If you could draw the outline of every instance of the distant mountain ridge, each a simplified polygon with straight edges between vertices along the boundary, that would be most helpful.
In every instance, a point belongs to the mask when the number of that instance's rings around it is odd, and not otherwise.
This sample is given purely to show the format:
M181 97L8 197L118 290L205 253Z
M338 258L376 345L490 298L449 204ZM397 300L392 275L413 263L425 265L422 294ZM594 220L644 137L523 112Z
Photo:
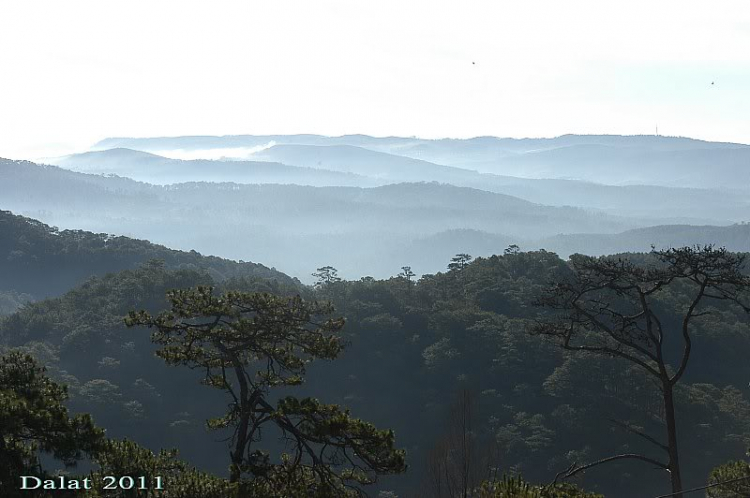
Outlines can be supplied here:
M438 139L424 139L413 137L376 137L365 135L328 136L312 134L298 134L294 135L246 135L151 137L142 138L132 137L115 137L103 139L92 146L92 150L98 150L123 147L149 151L153 150L254 147L274 142L278 144L334 145L351 145L394 149L430 145L444 148L458 145L470 148L498 146L506 150L518 152L582 144L595 144L619 146L633 145L669 150L689 148L717 148L750 147L745 144L726 142L713 142L685 137L677 137L650 135L586 135L568 134L550 138L512 138L485 136L463 139L448 138Z
M190 182L159 186L120 177L86 174L28 162L0 160L0 207L57 226L125 235L180 249L192 249L229 258L251 260L281 268L307 282L317 266L335 265L344 277L353 278L363 275L388 276L398 263L418 265L419 256L407 249L443 232L466 235L443 237L470 246L502 251L508 241L532 242L544 240L544 245L562 253L580 250L570 240L590 240L587 252L606 247L605 253L632 250L626 237L614 236L631 229L690 223L697 232L710 233L711 227L746 221L750 198L740 192L655 186L611 186L559 179L537 180L485 174L397 157L389 166L393 175L411 167L457 175L444 182L389 182L377 187L324 186ZM333 165L344 168L357 163L366 168L392 155L349 145L343 149L352 156ZM427 242L422 271L432 272L443 267L425 255L432 249ZM338 151L340 147L306 146L285 149L296 153L314 147L325 153ZM733 234L718 231L717 242ZM473 244L470 234L486 232ZM169 160L179 167L192 161ZM441 247L441 241L435 238L434 248ZM647 250L647 243L632 249ZM115 151L132 158L131 152ZM307 151L301 155L311 161Z
M595 144L584 144L530 152L520 155L505 157L492 162L472 163L478 170L514 176L523 176L531 178L564 178L589 181L613 185L653 185L679 187L733 189L747 190L750 186L750 147L738 147L673 150L653 150L636 147L617 147Z
M488 137L431 140L399 137L378 138L359 135L328 137L317 135L272 135L260 136L243 135L223 137L121 138L104 139L93 148L127 147L143 151L192 150L215 150L238 148L262 148L254 153L268 160L280 160L282 153L287 155L281 162L302 166L316 166L300 153L290 159L286 146L329 147L350 146L435 164L500 175L531 178L575 179L613 185L629 185L638 184L682 187L750 190L750 146L745 144L712 142L687 138L646 135L630 136L608 135L567 135L551 138L531 138L519 139ZM328 165L344 162L346 155L337 158L329 154L325 159ZM308 149L307 153L314 154L314 149ZM412 181L418 178L400 179Z
M123 148L116 148L107 150L86 152L49 160L51 164L75 171L98 174L113 174L159 185L200 181L250 183L272 183L320 186L336 185L345 186L374 186L380 183L367 177L350 173L289 165L274 162L206 160L207 159L187 160L173 159L142 151Z
M399 181L422 181L445 180L452 177L460 178L473 172L464 169L446 166L353 145L323 145L283 144L274 146L252 155L257 158L313 168L322 168Z
M315 187L292 185L241 185L230 183L189 183L166 186L155 186L122 178L91 175L28 162L0 161L0 207L56 226L127 235L180 249L192 249L229 258L258 261L281 268L302 279L320 266L334 264L342 270L342 275L381 274L388 266L381 256L386 251L420 237L450 229L472 229L525 237L541 237L570 232L613 233L643 225L639 222L623 217L590 212L576 207L552 207L527 201L513 196L439 183L394 184L371 188L339 187Z
M565 232L576 227L586 227L584 231L597 231L608 224L623 229L639 225L624 218L595 213L572 207L552 207L530 202L510 195L439 183L412 183L392 184L371 188L337 187L315 187L292 185L242 185L227 183L184 183L164 187L145 184L122 178L112 178L74 172L51 166L38 165L34 163L0 160L0 173L9 180L0 185L0 191L6 203L13 203L16 211L53 209L61 212L79 209L85 218L115 216L120 205L127 206L129 217L146 216L161 217L203 204L207 212L217 209L224 210L225 219L234 219L238 213L264 215L252 221L264 226L283 219L307 233L313 227L304 223L305 217L324 214L338 223L359 227L373 216L402 221L411 218L413 225L409 230L420 232L420 222L431 226L450 225L452 219L471 213L472 218L467 221L476 226L514 226L540 234L552 230ZM366 217L361 220L355 219L356 213ZM394 231L404 231L395 224ZM196 212L195 221L202 219Z
M732 178L733 188L719 191L706 188L700 175L695 179L701 188L674 187L663 185L610 185L581 180L531 178L482 173L457 167L445 166L394 154L350 145L275 145L255 154L256 158L267 162L190 160L169 159L148 153L118 149L80 154L56 161L60 166L77 171L112 173L158 184L170 184L194 181L212 181L251 184L270 183L327 186L373 187L391 183L433 181L515 196L535 203L556 206L575 206L644 219L657 219L659 223L723 224L744 221L750 208L750 195L738 189L731 171L715 176ZM525 163L523 174L530 176L555 176L540 174L550 166L532 164L535 153L528 153L516 160ZM567 169L571 176L590 176L587 171L597 172L596 160L587 160ZM649 176L667 178L654 165L629 169L642 171L642 176L631 175L631 179ZM637 158L647 153L638 148L630 148L623 154ZM598 150L605 145L588 145L580 147ZM565 154L567 150L555 149L553 155ZM719 149L727 153L736 153L738 149ZM741 169L741 164L729 167ZM687 154L701 154L698 150Z

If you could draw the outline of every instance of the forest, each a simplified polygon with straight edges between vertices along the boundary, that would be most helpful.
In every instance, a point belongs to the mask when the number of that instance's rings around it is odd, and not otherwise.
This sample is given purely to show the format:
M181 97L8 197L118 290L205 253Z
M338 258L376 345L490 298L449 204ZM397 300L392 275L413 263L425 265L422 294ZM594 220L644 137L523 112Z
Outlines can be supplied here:
M7 211L0 213L0 374L3 388L0 400L0 480L4 496L67 496L59 492L24 492L7 485L23 474L92 479L94 489L70 491L69 496L155 496L153 490L103 491L105 475L164 478L164 497L287 496L513 497L680 496L695 487L714 498L746 496L750 488L750 403L747 399L750 277L747 255L715 246L690 246L602 256L574 255L566 259L546 250L524 251L513 244L486 258L459 252L445 261L443 270L417 277L408 260L389 278L342 279L333 264L311 269L311 285L261 265L178 251L126 237L59 229Z

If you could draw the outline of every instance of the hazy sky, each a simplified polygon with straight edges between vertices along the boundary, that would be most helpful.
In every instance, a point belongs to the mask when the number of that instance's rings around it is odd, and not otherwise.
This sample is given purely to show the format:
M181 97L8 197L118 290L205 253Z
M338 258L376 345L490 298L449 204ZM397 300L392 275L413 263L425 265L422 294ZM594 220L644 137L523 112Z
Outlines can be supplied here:
M661 134L750 143L750 1L726 1L470 1L349 0L335 1L213 1L1 0L0 15L0 156L17 158L59 154L83 148L106 136L155 136L192 134L355 133L432 137L509 136L553 136L568 133L651 134L657 125Z

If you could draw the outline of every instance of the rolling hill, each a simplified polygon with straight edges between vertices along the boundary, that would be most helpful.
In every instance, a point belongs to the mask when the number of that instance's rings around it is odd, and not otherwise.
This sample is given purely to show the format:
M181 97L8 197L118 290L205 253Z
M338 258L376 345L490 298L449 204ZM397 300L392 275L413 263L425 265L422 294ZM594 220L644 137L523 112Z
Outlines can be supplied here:
M711 142L677 137L643 136L570 135L547 139L506 139L490 137L432 140L392 137L379 138L362 135L327 137L312 135L271 136L187 137L140 139L110 139L100 142L96 147L122 144L143 149L177 147L208 151L225 151L229 155L243 146L263 148L246 157L309 168L354 172L347 183L334 179L324 179L331 185L370 186L388 183L434 181L510 195L545 205L582 207L659 223L728 224L746 221L750 202L746 191L750 173L750 147L740 144ZM248 182L236 176L225 180L243 183L270 183L260 176ZM203 179L212 179L209 163L203 170ZM129 166L123 164L116 174L128 176ZM292 175L286 183L304 183ZM304 184L322 185L319 181Z
M90 277L137 267L153 259L162 260L167 268L197 269L207 271L217 282L234 277L246 277L274 280L285 285L298 285L296 281L280 272L255 263L232 261L212 256L204 256L194 251L187 252L174 250L147 241L101 233L95 233L78 230L60 230L33 219L15 215L7 211L0 211L0 290L28 294L40 298L59 295Z
M565 135L553 138L533 138L519 139L488 137L430 140L414 138L386 137L380 138L357 135L330 137L313 135L267 136L191 137L155 138L112 138L99 142L94 148L127 147L146 151L240 149L266 159L313 167L319 162L331 166L343 161L345 166L352 168L347 147L356 147L436 164L503 175L537 178L558 178L583 180L616 185L638 184L704 188L743 188L749 184L750 145L732 143L710 142L682 137L598 135ZM296 146L335 147L320 157L321 151L303 150ZM429 180L438 178L408 178L409 181ZM405 168L414 168L416 164L407 162Z
M374 186L380 183L364 176L315 168L308 168L269 162L250 161L186 160L172 159L141 151L121 148L95 151L72 155L50 160L50 163L70 170L87 173L116 175L159 185L197 181L248 183L271 183L322 186Z
M553 206L527 201L516 196L440 183L395 183L373 188L191 182L159 187L123 178L79 173L29 162L0 160L0 207L59 227L118 234L137 239L145 239L177 249L193 249L227 258L257 261L283 269L309 283L311 273L320 266L335 265L347 279L364 275L385 276L395 274L402 263L423 266L419 271L432 272L443 269L445 251L437 248L466 246L465 251L500 252L511 242L534 244L530 248L544 247L564 254L581 250L594 254L648 249L650 243L633 244L630 235L615 236L628 230L675 224L675 218L702 213L706 218L723 216L721 210L739 217L747 212L747 200L729 195L717 196L714 191L652 187L613 187L558 180L525 180L501 178L509 192L523 192L527 198L576 203L576 196L610 207L610 213L567 206ZM690 230L701 234L717 230L719 244L730 234L697 222ZM476 243L466 234L486 232ZM431 242L429 238L444 233L452 234ZM412 247L430 248L421 256ZM561 184L567 188L568 194L560 193ZM588 240L575 247L574 241Z
M59 227L125 235L133 238L146 239L178 249L192 249L229 258L257 261L283 268L303 278L320 266L334 263L353 277L390 271L391 263L382 261L381 254L417 238L452 229L472 229L518 237L537 238L563 233L613 233L644 225L639 221L571 207L554 207L537 204L511 196L451 185L432 183L395 184L372 188L298 186L294 185L242 185L231 183L189 183L165 186L155 186L122 178L85 174L28 162L0 160L0 207Z
M389 257L411 264L415 273L429 272L433 268L444 267L453 255L462 252L485 257L501 253L511 244L517 244L523 252L541 249L556 253L564 259L575 253L591 255L602 255L629 252L649 252L653 246L658 249L696 245L710 245L723 246L732 251L741 252L750 252L750 224L737 224L729 226L666 225L635 229L613 234L568 234L539 239L526 239L474 230L449 230L425 237L416 239L407 245L399 248Z
M640 184L698 188L747 189L750 184L750 147L737 147L678 150L652 150L641 147L617 147L595 144L584 144L530 152L502 158L492 162L472 163L479 170L500 174L538 178L563 178L583 180L616 185Z
M560 235L535 241L532 246L552 249L563 258L575 253L598 255L628 252L647 252L652 245L659 249L674 247L701 245L712 245L723 246L731 251L740 252L750 252L750 224L744 223L728 226L697 226L675 225L642 228L630 230L616 234L572 234Z

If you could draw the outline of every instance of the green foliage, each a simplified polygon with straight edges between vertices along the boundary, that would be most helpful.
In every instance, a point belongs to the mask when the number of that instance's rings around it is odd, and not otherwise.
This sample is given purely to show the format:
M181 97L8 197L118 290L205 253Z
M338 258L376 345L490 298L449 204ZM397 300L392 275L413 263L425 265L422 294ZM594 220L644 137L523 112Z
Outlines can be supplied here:
M232 261L212 256L204 256L194 251L187 252L174 250L142 240L80 230L60 230L37 221L0 210L0 289L9 289L38 296L57 295L84 281L92 275L103 275L109 272L131 269L155 259L163 261L167 267L208 271L216 281L232 278L250 277L276 281L294 287L298 282L279 272L259 264ZM0 316L3 309L3 298L0 294Z
M724 464L713 469L710 474L707 484L709 487L706 491L707 498L744 498L750 495L750 464L745 461L733 461Z
M332 404L325 405L312 398L299 399L292 397L286 397L278 402L276 410L273 415L285 429L289 420L294 420L295 430L299 432L296 436L300 439L335 448L334 453L328 457L330 461L344 461L351 458L346 452L351 452L364 462L365 467L353 466L346 471L347 479L362 484L370 484L375 482L373 474L386 474L405 470L405 451L395 449L395 436L393 430L379 430L372 424L352 417L348 410Z
M171 365L184 365L206 369L207 373L204 383L223 390L232 391L227 379L227 369L259 364L264 366L249 380L255 390L282 385L298 385L302 380L306 365L314 359L335 359L344 346L336 334L343 326L343 319L318 318L333 312L331 305L304 302L300 296L287 298L265 293L247 293L232 291L216 297L213 287L200 286L194 289L170 291L167 295L172 308L154 318L147 311L131 312L125 321L128 326L144 325L155 329L151 340L162 347L156 354Z
M745 256L732 253L723 248L695 246L658 251L653 250L646 262L620 257L571 256L572 274L555 282L539 297L537 304L553 310L550 317L536 322L532 327L533 333L556 341L566 351L587 357L600 356L638 370L653 382L652 392L661 398L664 428L652 435L643 432L642 428L618 417L612 423L653 444L663 454L656 459L643 452L625 452L615 459L634 458L667 470L674 494L682 490L677 434L675 392L686 373L694 347L696 328L703 317L713 314L718 306L731 307L744 314L750 314L750 277L746 273ZM719 412L729 404L735 417L748 412L748 406L733 388L721 393L715 387L695 384L689 391L688 399L695 404L715 404L712 411ZM609 460L601 461L579 467L575 461L564 477L570 477L587 468ZM679 295L668 294L673 289L679 289ZM714 401L721 396L727 400ZM674 315L668 308L677 309Z
M410 266L403 266L402 268L401 266L402 272L397 275L400 278L406 279L407 281L411 282L411 279L417 275L412 271L412 267Z
M504 466L541 482L576 462L597 460L612 454L654 450L647 441L642 441L609 419L626 420L631 428L657 434L664 429L663 406L649 379L636 368L606 358L578 357L555 349L552 342L526 335L531 324L546 313L529 305L550 282L570 277L572 269L554 254L543 251L524 253L511 250L504 255L476 259L457 274L423 275L410 294L403 292L403 280L346 282L340 302L357 303L346 312L354 357L343 372L356 372L357 380L349 384L350 396L368 409L379 404L396 404L401 412L420 413L420 419L437 420L446 406L446 391L467 382L479 391L482 418L476 430L496 436ZM725 302L712 303L711 313L690 325L700 347L693 348L693 365L675 395L682 414L683 454L686 475L693 475L723 455L730 455L750 434L745 419L745 398L734 389L716 386L743 385L749 372L738 355L731 365L715 359L736 356L733 350L750 348L750 333L744 313ZM590 473L585 478L607 491L626 487L636 495L657 488L661 473L643 474L640 463L615 462L601 474ZM690 287L676 285L662 291L658 305L665 326L679 324L681 308L689 298ZM409 440L428 449L445 431L435 423L416 426L402 421L397 427L400 433L411 430ZM622 255L637 264L654 261L651 255ZM388 396L378 397L367 387L388 384ZM426 462L430 455L423 449L410 453L414 462ZM386 313L403 324L399 329L380 317ZM409 388L401 389L403 379L409 379ZM377 370L377 376L364 373Z
M168 289L213 284L213 279L203 271L187 269L175 270L156 260L139 268L93 278L60 297L31 303L11 316L0 319L0 352L7 347L16 347L31 354L47 367L51 377L68 385L70 394L69 407L77 412L90 412L99 425L108 428L110 435L118 437L143 435L141 440L153 448L179 446L181 453L193 463L215 472L223 470L213 445L214 436L201 430L201 421L215 414L207 400L213 399L196 382L192 371L169 368L153 354L155 348L147 334L134 334L125 327L122 319L135 307L156 311L166 307L165 295ZM279 293L289 292L295 289L267 280L237 277L218 284L246 290L272 290Z
M99 452L94 460L100 469L92 474L93 489L84 496L92 498L146 498L156 496L163 498L231 498L237 495L237 487L220 478L198 471L177 459L177 450L162 450L157 454L128 440L109 440ZM142 477L148 489L142 490L135 489L131 490L105 490L104 476L133 477L139 484ZM158 482L155 478L161 478L162 491L155 491Z
M603 495L585 492L574 485L567 483L556 484L543 486L537 485L533 485L525 481L519 476L512 477L504 476L500 481L488 481L484 482L478 491L477 498L603 498Z
M459 273L449 272L421 276L407 291L404 279L338 281L330 289L300 291L305 299L331 299L347 324L337 335L346 348L332 361L305 363L304 383L293 388L301 404L307 397L348 407L352 413L395 430L399 446L409 448L410 469L406 475L383 480L384 486L405 497L420 487L431 447L445 435L444 415L452 400L449 394L467 384L479 394L475 439L486 443L509 442L498 446L500 468L522 473L530 482L548 482L554 474L576 462L592 461L615 453L653 449L650 445L608 421L615 417L653 434L664 429L661 404L649 380L637 371L605 358L568 355L553 344L525 332L541 314L529 303L551 282L571 274L571 267L553 253L536 250L475 259ZM153 314L171 304L163 300L167 289L215 285L215 298L227 289L285 294L288 290L250 277L219 281L196 269L171 270L169 262L96 278L60 297L30 304L0 322L0 344L21 347L47 366L50 376L69 385L71 410L90 412L112 437L135 437L150 448L179 447L182 458L218 474L226 470L224 445L214 443L218 437L231 437L231 425L216 432L203 430L202 421L229 413L221 410L232 397L221 389L205 389L197 382L206 371L170 368L153 354L156 348L147 335L126 329L122 320L129 310L145 308ZM750 330L744 313L723 303L714 303L710 314L692 325L696 343L689 368L674 396L682 414L679 421L685 475L707 475L713 467L744 452L749 436L745 390L750 370L745 354L750 348ZM288 486L296 485L300 497L321 483L308 466L284 467L283 446L277 443L275 422L253 448L268 451L270 466L262 481L245 474L243 485L260 496L295 496ZM661 483L661 473L644 471L642 464L613 463L603 472L589 472L580 485L608 495L626 489L634 496L652 496ZM666 324L678 323L680 310L688 296L689 287L673 286L662 293L658 305ZM291 394L288 387L271 388L269 414L277 409L277 400ZM637 264L650 262L650 255L621 255ZM257 362L246 371L254 378L265 365ZM294 445L285 450L294 463ZM261 467L260 454L251 461Z
M317 278L316 287L324 287L341 281L341 278L337 276L338 270L331 266L327 266L316 269L318 270L311 275Z
M154 329L152 340L162 347L156 353L169 364L188 366L206 372L202 383L225 392L230 399L229 411L208 421L209 429L232 429L230 481L239 483L242 493L279 491L280 476L287 475L317 496L327 496L335 490L340 494L349 486L372 484L378 475L403 472L405 468L405 451L394 449L394 431L376 429L373 425L354 418L336 405L324 405L312 398L284 397L274 406L268 397L273 387L298 386L303 382L307 364L316 359L333 360L344 348L339 333L344 324L343 319L330 317L333 311L332 305L305 301L299 296L283 297L270 294L231 291L216 296L212 287L200 286L194 289L170 291L167 295L172 307L153 318L147 311L131 312L126 320L128 326L142 325ZM276 463L255 445L266 431L275 427L295 449L292 454L283 454Z
M461 253L453 257L448 265L448 270L453 271L459 271L463 270L468 266L472 259L472 255Z
M40 452L49 453L70 468L85 456L94 454L102 447L105 432L95 427L89 415L70 416L64 404L67 398L66 388L48 378L43 367L39 366L32 357L17 351L12 351L0 358L0 489L5 497L13 496L19 485L18 480L20 475L44 476L45 472L40 463Z

